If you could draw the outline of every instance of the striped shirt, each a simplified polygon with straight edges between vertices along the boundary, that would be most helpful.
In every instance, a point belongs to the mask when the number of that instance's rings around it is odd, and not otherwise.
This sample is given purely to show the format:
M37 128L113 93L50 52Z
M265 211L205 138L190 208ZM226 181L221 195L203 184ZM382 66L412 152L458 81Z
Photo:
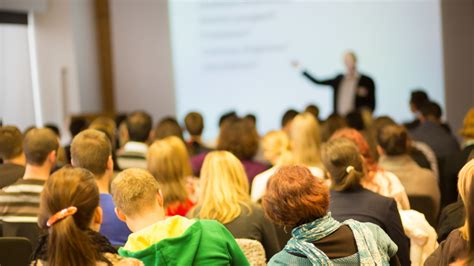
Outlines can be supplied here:
M0 220L7 222L12 222L16 223L21 222L32 223L36 223L39 212L40 198L40 194L43 189L45 181L36 179L19 179L17 182L0 190Z

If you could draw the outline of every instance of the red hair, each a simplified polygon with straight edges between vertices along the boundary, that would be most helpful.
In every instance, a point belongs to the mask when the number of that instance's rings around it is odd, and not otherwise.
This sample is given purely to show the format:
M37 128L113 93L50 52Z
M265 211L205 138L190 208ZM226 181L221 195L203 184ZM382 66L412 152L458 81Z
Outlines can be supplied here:
M262 199L262 205L267 216L275 223L293 228L302 224L308 223L326 215L329 207L329 194L327 186L316 177L312 175L308 168L301 166L285 166L278 169L274 175L270 179L268 183L266 192Z

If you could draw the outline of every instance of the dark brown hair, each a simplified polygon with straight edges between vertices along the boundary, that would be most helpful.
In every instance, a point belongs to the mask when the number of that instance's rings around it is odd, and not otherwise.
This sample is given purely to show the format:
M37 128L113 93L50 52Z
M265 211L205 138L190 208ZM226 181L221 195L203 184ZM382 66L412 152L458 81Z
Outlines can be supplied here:
M322 160L325 167L329 173L332 181L331 188L337 191L344 191L360 187L360 182L363 177L364 169L361 155L356 145L351 140L344 138L340 138L331 140L323 145L322 150Z
M29 131L26 135L23 142L23 148L25 155L27 163L33 165L42 165L46 160L49 154L53 151L57 151L59 147L59 143L58 138L54 132L50 129L46 128L34 128Z
M377 139L379 144L387 155L392 156L402 155L408 153L408 134L406 130L403 126L395 125L388 125L381 129L378 134Z
M99 205L99 192L94 180L93 174L85 169L65 167L56 172L49 177L41 194L40 210L38 221L41 228L49 230L47 254L48 265L70 265L74 266L95 265L97 261L102 260L102 256L99 251L99 248L94 245L87 232L94 216L96 209ZM46 222L51 216L60 211L71 206L77 207L77 211L75 214L58 221L48 228Z
M250 120L239 118L234 119L226 120L221 127L217 147L218 150L226 150L232 153L240 159L250 160L254 157L257 152L259 143L259 137L255 127L253 123Z
M152 126L152 119L150 115L145 112L141 111L135 111L128 116L126 120L127 129L130 141L142 142L146 142L148 140L149 136Z
M187 130L191 136L201 136L204 128L204 120L201 114L196 112L191 112L186 115L186 116L184 120L185 124Z
M17 127L13 126L2 126L0 129L0 156L3 160L7 160L12 159L20 155L23 151L22 145L23 141L23 135Z
M104 133L94 129L87 129L76 135L71 144L71 159L74 166L84 168L90 171L98 177L103 175L106 172L108 160L111 155L111 144L108 138Z
M181 127L175 118L171 117L166 117L159 121L159 122L154 130L155 136L154 135L154 140L160 140L166 138L166 137L175 136L179 138L184 141L182 129Z
M277 170L275 174L271 176L267 185L266 192L262 199L262 204L265 214L275 223L292 228L315 220L326 215L329 207L329 195L328 188L320 181L316 177L312 175L308 168L301 166L283 166Z
M321 137L323 142L325 142L329 140L333 133L340 129L347 127L347 123L345 119L341 116L337 114L332 114L322 123L321 130Z

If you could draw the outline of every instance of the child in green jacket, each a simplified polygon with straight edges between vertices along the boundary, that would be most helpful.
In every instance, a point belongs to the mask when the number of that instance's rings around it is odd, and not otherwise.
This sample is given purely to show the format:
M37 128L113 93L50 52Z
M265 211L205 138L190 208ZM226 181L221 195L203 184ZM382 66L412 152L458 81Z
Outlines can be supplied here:
M225 227L216 221L206 220L192 220L179 216L166 218L163 203L163 199L158 182L151 174L144 170L138 169L127 169L119 174L112 183L112 193L116 208L117 217L126 223L132 232L123 248L118 251L121 256L137 258L147 265L248 265L248 262L232 235Z

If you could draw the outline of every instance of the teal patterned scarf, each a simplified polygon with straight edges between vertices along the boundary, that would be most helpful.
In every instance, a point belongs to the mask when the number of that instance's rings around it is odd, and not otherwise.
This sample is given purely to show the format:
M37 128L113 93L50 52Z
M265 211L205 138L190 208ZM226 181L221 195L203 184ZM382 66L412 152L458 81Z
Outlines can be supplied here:
M285 247L285 252L303 254L311 261L312 265L333 265L332 261L320 250L313 244L315 242L326 237L336 231L342 224L331 217L331 213L328 213L327 215L312 222L298 226L292 230L292 238L290 239ZM389 256L385 253L380 252L379 248L375 239L371 231L363 224L353 220L348 220L343 223L351 228L355 238L359 257L360 265L389 265Z

